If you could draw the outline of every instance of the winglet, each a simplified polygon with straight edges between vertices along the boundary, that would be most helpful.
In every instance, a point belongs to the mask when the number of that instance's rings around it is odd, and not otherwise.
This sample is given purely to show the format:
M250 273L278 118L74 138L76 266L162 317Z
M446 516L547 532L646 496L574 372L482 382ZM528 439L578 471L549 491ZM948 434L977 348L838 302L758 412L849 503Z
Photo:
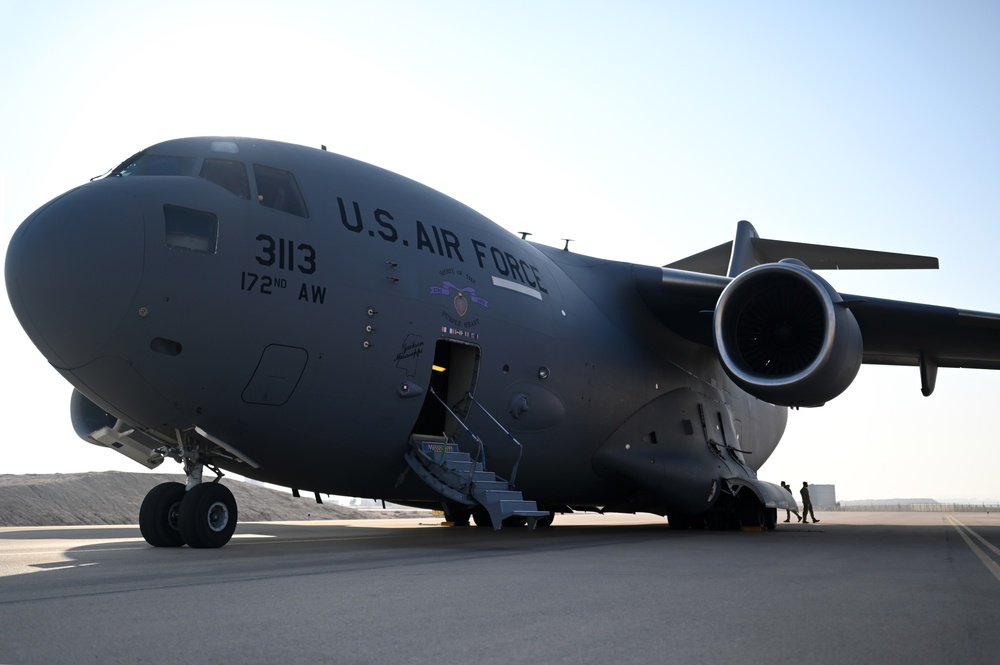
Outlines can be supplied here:
M732 244L732 249L727 276L735 277L750 268L765 262L760 256L755 249L754 241L760 239L754 227L747 220L741 220L738 224L735 238Z

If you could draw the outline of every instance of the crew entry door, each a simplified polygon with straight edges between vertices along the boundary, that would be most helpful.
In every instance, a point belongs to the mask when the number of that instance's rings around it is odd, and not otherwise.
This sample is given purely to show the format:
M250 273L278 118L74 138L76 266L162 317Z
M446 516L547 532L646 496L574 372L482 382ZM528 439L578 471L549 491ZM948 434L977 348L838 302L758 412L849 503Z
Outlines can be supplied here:
M438 339L435 346L433 366L429 382L429 386L449 407L458 416L464 420L471 405L465 394L474 393L480 364L480 348L475 345L448 339ZM413 434L445 437L452 440L458 436L461 426L434 395L428 390L420 413L413 430Z

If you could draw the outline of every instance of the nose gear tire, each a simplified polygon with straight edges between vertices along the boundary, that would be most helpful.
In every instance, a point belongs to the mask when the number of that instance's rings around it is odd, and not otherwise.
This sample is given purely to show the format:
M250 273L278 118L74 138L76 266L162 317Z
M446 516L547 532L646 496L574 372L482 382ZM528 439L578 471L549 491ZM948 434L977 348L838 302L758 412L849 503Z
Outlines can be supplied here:
M226 486L216 483L202 483L187 491L180 506L180 532L186 544L193 548L219 548L228 543L235 530L238 516L236 502L231 492Z

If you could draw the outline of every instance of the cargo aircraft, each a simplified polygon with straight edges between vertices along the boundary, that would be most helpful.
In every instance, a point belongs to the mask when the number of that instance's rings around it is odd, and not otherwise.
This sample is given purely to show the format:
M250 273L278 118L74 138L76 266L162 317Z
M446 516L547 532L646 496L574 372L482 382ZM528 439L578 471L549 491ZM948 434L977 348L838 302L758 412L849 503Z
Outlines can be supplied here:
M937 268L934 258L764 239L745 220L737 223L734 240L663 267L617 263L527 241L449 197L397 174L321 149L246 138L208 137L166 141L131 156L109 173L47 202L22 223L9 244L4 274L9 298L22 327L51 365L74 386L70 418L84 440L114 449L151 469L169 457L183 464L186 481L161 484L145 495L138 518L143 536L153 546L221 547L232 537L239 513L231 492L218 481L224 470L298 491L366 497L441 509L453 524L548 526L556 514L579 510L659 513L675 528L774 528L777 510L795 506L789 492L756 476L781 439L789 408L820 406L849 387L862 363L916 366L924 395L932 393L938 367L1000 368L1000 315L838 293L815 269Z

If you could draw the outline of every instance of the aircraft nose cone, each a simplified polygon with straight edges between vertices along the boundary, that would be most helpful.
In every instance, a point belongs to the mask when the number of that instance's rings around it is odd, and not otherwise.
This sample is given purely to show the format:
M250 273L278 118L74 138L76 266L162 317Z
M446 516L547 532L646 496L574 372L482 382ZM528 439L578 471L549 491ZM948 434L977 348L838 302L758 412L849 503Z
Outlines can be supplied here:
M77 188L48 203L26 219L16 231L8 246L5 268L5 281L12 308L31 340L54 366L63 370L78 367L95 358L113 334L128 309L141 278L144 242L143 216L138 201L130 195L115 191L99 181Z

